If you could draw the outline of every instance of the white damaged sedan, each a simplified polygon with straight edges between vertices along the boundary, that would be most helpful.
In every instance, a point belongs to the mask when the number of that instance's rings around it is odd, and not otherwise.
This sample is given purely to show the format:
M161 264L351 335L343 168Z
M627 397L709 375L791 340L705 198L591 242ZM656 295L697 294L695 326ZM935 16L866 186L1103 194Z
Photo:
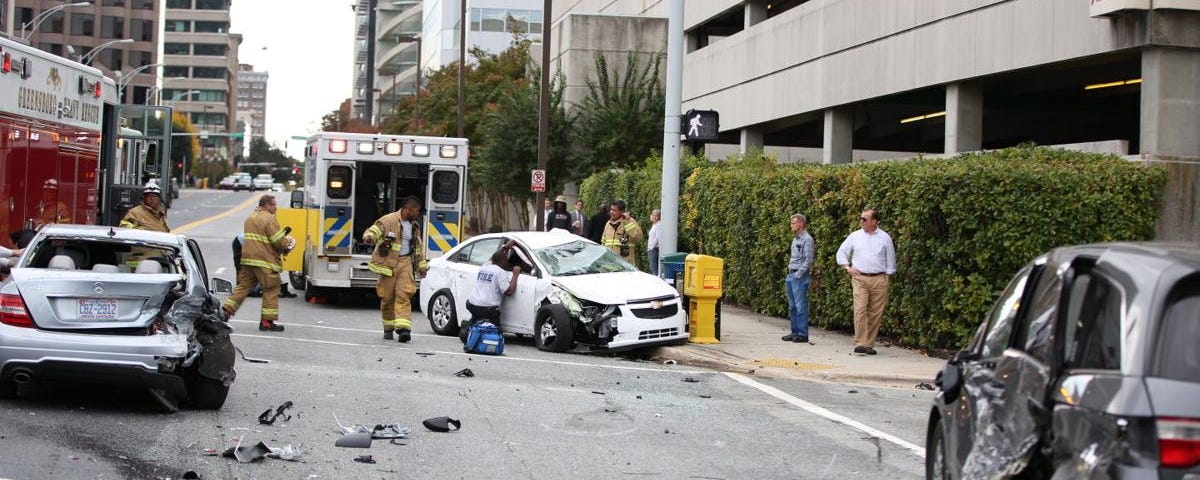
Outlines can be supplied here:
M574 348L580 351L603 350L613 351L687 342L688 335L682 301L676 290L657 277L643 272L596 243L561 230L547 232L512 232L481 235L464 242L443 256L430 261L429 269L420 286L420 301L434 331L442 335L457 335L471 318L465 303L474 286L478 271L509 238L517 241L513 260L523 267L515 293L503 301L500 328L506 333L532 336L539 349L560 352Z

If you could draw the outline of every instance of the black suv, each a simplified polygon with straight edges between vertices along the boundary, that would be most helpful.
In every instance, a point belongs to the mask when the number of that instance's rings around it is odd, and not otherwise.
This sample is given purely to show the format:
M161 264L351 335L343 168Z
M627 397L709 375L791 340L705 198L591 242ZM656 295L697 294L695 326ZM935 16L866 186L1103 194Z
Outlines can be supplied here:
M939 390L930 413L927 435L926 478L1099 478L1200 479L1200 244L1123 243L1077 246L1054 249L1021 269L1003 292L967 348L950 360L936 379Z

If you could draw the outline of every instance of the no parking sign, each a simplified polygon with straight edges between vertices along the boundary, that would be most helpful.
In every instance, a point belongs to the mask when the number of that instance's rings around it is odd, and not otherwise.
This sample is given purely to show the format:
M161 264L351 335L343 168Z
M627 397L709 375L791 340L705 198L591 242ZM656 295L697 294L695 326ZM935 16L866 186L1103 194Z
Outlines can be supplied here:
M536 192L544 192L546 187L546 183L545 170L536 169L531 172L531 191Z

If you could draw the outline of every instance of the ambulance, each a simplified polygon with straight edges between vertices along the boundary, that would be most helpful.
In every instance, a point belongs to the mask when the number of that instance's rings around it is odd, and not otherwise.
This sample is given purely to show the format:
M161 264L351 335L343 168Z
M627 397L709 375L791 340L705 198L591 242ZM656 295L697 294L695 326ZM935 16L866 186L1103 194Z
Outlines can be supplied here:
M282 225L291 228L298 245L284 258L284 269L288 271L293 288L304 289L306 300L359 289L375 289L379 276L367 268L373 246L362 242L362 235L379 217L398 210L405 198L412 196L422 201L421 223L425 260L438 257L458 245L462 238L468 156L468 140L455 138L353 133L322 132L308 138L305 151L303 189L293 192L289 208L278 208L277 217Z

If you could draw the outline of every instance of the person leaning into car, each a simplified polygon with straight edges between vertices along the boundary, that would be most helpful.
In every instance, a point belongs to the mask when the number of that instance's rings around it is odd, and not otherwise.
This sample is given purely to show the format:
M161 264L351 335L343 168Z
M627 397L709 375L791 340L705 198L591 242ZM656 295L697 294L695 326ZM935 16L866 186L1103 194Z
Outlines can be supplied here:
M417 197L410 197L404 199L400 210L380 217L363 235L363 242L375 245L368 266L369 270L380 275L376 290L381 300L380 311L385 340L395 339L404 343L411 341L411 297L417 291L415 276L416 270L425 271L428 267L423 255L421 233L417 220L420 215L421 204Z
M471 324L484 320L491 322L499 329L500 325L500 306L504 296L511 296L516 288L521 269L520 265L509 266L509 260L515 241L510 240L493 254L490 262L481 267L477 275L474 288L466 303L466 308L472 315Z
M853 292L855 344L854 353L876 354L874 347L889 294L890 276L896 272L895 250L892 239L886 232L879 228L879 216L875 209L867 209L862 212L859 219L862 228L850 234L836 251L836 262L850 274Z
M223 302L222 307L227 316L232 317L240 307L241 303L255 286L262 285L262 301L259 330L264 331L283 331L285 327L276 324L279 316L278 306L280 274L282 270L281 254L289 252L295 245L295 239L289 235L290 229L281 228L275 217L276 203L274 196L268 194L260 197L257 208L244 222L242 257L237 278L237 285L232 296Z
M162 205L161 198L161 189L152 179L143 187L141 203L131 208L121 220L118 226L125 228L130 228L161 232L170 232L166 217L166 212Z

